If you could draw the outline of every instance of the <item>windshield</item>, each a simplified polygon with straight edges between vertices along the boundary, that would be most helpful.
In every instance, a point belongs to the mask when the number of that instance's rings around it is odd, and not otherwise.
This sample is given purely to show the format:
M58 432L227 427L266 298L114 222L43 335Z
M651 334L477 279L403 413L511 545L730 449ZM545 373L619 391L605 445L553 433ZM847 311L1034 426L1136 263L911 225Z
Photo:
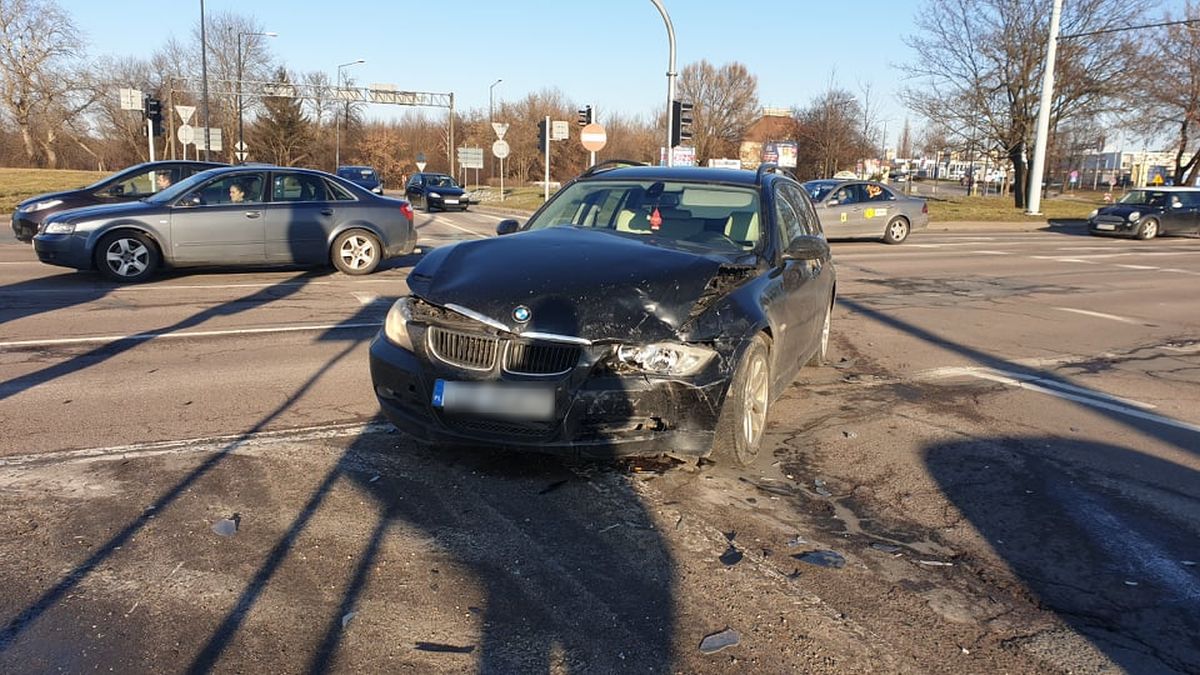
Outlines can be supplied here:
M145 166L138 164L112 175L110 175L96 182L81 189L92 191L97 191L111 184L115 184L120 182L126 178L145 170Z
M818 202L822 201L838 184L837 182L823 182L812 181L804 183L803 187L813 201Z
M427 178L427 185L430 187L457 187L457 184L452 177L444 175L435 175Z
M1167 194L1161 191L1145 190L1134 190L1125 194L1117 203L1123 204L1160 207L1166 205Z
M143 200L150 203L161 204L173 201L196 186L212 177L216 171L219 171L223 169L214 169L195 174L177 183L173 184L159 192L151 196L147 197Z
M574 183L555 196L551 203L527 225L527 229L534 230L557 226L597 229L632 238L644 238L649 242L674 244L686 248L725 253L747 252L755 249L761 237L758 193L752 188L699 183L639 181L593 180Z

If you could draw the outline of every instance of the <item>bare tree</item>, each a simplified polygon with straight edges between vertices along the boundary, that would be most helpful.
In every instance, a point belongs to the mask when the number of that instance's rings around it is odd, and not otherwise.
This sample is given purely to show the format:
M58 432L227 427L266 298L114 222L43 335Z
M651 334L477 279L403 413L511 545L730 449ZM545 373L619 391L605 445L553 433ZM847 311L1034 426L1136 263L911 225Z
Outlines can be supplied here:
M687 65L680 74L678 95L681 100L694 103L693 144L696 149L696 158L701 164L712 158L737 156L738 147L744 131L758 116L757 78L741 63L735 62L717 68L704 59L699 62Z
M903 95L911 109L946 126L950 133L965 138L983 137L985 147L998 146L1013 164L1015 206L1025 206L1028 150L1033 139L1048 32L1050 3L1042 0L927 0L916 19L917 32L906 40L916 57L902 68L918 82ZM1057 84L1050 115L1053 125L1077 115L1094 114L1118 104L1118 95L1129 86L1132 68L1139 57L1139 37L1128 32L1061 40L1057 62ZM1063 35L1127 27L1144 17L1151 0L1074 0L1066 4L1061 24Z
M910 120L906 116L900 137L897 146L897 157L908 159L913 158L913 139Z
M78 57L81 36L69 16L51 0L0 0L0 109L18 127L28 163L57 166L57 144L65 122L82 113L91 103L86 66Z
M1139 80L1134 92L1143 105L1136 106L1137 114L1130 119L1134 129L1147 135L1171 139L1175 151L1173 175L1175 184L1194 184L1200 177L1200 72L1200 27L1194 24L1189 26L1176 25L1160 29L1155 39L1148 41L1155 45L1146 63L1153 65L1138 70ZM1200 5L1189 0L1184 7L1182 18L1200 21ZM1178 17L1167 16L1168 21Z
M833 87L832 82L830 87L811 102L806 108L796 111L797 133L800 139L797 172L803 176L830 177L840 170L854 168L857 160L871 154L873 144L861 125L862 113L857 98L845 90Z

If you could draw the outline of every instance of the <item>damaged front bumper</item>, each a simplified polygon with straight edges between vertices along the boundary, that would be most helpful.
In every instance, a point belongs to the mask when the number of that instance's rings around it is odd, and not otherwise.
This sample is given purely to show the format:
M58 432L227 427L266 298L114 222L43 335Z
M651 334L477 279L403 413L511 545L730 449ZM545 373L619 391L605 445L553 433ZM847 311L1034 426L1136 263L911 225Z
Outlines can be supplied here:
M604 352L612 347L592 347L571 371L554 377L523 378L504 373L480 373L461 369L415 354L392 343L381 332L370 346L370 365L375 392L385 415L402 431L426 441L443 444L493 447L600 458L623 456L668 454L704 456L711 452L718 419L731 374L727 358L717 359L697 375L685 378L647 375L643 373L615 372L607 366ZM535 382L554 389L554 416L546 421L522 420L471 414L451 414L433 404L435 383L440 379L452 381Z

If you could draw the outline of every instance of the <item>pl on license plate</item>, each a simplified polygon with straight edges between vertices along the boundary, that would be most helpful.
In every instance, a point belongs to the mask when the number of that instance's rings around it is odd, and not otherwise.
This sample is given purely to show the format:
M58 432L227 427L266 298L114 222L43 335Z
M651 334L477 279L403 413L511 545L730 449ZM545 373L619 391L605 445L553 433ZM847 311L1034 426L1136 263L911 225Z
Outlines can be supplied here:
M502 416L515 419L548 420L554 417L554 388L542 385L519 385L485 382L457 382L438 379L435 383L431 404L448 412Z
M444 199L445 204L458 204L460 200L456 199Z
M1101 230L1115 230L1116 225L1105 223L1096 223L1096 229Z

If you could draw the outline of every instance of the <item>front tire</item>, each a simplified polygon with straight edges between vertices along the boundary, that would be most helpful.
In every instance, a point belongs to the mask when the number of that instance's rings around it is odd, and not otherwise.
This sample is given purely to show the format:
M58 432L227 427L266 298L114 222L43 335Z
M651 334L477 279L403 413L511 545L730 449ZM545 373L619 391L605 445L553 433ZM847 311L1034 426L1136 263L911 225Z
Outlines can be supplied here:
M350 230L338 235L333 244L331 260L336 269L348 275L364 275L372 273L380 264L382 257L382 250L379 241L374 235L362 230Z
M1147 218L1142 220L1137 231L1136 238L1140 240L1148 240L1153 239L1159 235L1160 231L1160 227L1158 221L1153 218Z
M714 440L714 452L724 459L731 460L741 466L746 466L757 458L765 429L770 400L770 369L767 342L759 334L751 341L738 365L726 396Z
M103 237L96 248L95 257L96 266L103 275L111 280L123 283L137 283L145 280L155 273L159 265L160 255L154 242L146 235L140 232L130 230L111 233Z
M902 217L897 217L889 221L884 233L883 242L890 244L899 244L906 240L911 230L908 220Z

